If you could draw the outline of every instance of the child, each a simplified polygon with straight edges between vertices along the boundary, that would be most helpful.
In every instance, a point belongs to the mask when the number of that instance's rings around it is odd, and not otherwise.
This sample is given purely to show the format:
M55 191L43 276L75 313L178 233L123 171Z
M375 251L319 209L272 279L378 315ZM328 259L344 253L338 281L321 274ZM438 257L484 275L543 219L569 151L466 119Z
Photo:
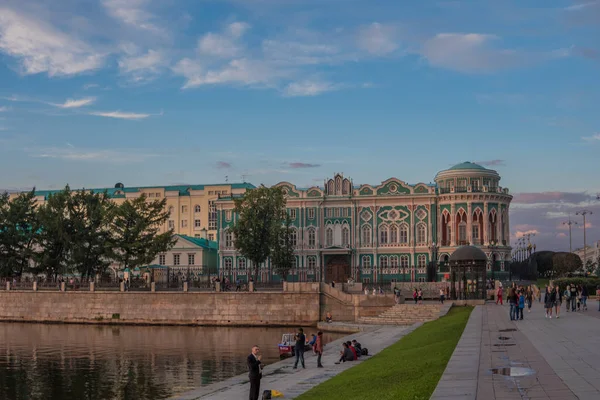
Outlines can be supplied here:
M525 305L525 296L523 292L524 291L521 291L519 296L518 309L517 315L518 319L523 320L523 316ZM520 314L520 319L519 317Z

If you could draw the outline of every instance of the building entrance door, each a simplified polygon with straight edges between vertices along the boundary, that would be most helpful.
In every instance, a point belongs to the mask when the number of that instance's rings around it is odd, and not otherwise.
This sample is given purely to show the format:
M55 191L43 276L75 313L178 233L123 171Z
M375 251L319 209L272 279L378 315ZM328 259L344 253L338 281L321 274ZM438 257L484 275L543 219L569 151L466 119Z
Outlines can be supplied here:
M350 269L349 256L333 256L328 259L326 265L326 271L325 278L327 282L335 281L339 283L342 282L346 282L350 276Z

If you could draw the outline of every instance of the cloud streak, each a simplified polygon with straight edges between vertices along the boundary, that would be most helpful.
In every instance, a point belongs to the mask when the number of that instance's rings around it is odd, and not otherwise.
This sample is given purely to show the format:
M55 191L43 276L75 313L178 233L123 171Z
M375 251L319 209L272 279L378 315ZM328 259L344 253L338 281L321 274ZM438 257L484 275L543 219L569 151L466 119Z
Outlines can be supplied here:
M58 104L60 103L48 103L50 104L57 107L65 109L79 108L93 104L96 100L96 98L94 97L87 97L89 98L75 99L67 99L64 103Z
M216 164L217 169L230 169L232 166L232 164L228 162L222 161L218 161Z
M56 159L69 161L88 162L107 162L117 164L126 164L142 162L160 155L153 153L149 153L142 150L119 150L97 149L77 149L70 147L65 148L51 147L38 149L26 149L30 157L46 159Z
M287 166L292 169L302 169L315 168L320 167L320 164L309 163L299 162L289 162L291 163L287 163Z
M130 120L139 120L147 118L151 116L151 114L141 113L123 112L119 111L101 112L90 112L89 115L104 117L109 118L121 119Z

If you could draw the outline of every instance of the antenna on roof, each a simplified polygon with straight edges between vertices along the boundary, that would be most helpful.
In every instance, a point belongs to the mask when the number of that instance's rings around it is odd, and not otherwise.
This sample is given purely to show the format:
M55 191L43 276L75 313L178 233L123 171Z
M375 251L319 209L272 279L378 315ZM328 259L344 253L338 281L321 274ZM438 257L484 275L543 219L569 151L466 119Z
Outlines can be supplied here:
M247 175L246 174L242 174L241 177L243 183L246 183L246 179Z
M226 174L225 179L226 184L228 181L228 177Z

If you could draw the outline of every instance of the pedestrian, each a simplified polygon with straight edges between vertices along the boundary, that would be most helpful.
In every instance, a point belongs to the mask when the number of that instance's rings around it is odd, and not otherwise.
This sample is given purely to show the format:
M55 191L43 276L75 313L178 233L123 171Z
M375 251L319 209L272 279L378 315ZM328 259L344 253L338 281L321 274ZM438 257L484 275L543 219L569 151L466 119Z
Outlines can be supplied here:
M335 288L335 283L332 279L331 283L331 287L334 288Z
M558 319L560 315L560 309L562 304L563 294L560 290L559 285L555 286L555 301L554 306L556 318Z
M315 345L315 351L317 355L317 367L319 368L323 368L323 366L321 362L321 358L322 358L324 344L323 343L323 333L324 332L320 331L317 333L317 337Z
M509 312L510 314L510 319L511 321L516 319L517 311L516 309L518 305L517 302L515 288L511 287L508 292L508 300L510 308Z
M519 295L518 306L518 316L520 320L523 320L523 314L525 306L525 294L523 290L522 289Z
M600 313L600 284L598 287L597 285L596 292L596 297L598 304L598 310Z
M296 343L295 344L295 357L294 369L297 369L298 364L299 360L303 368L305 368L304 351L305 351L306 339L302 328L298 328L298 332L295 336Z
M528 313L530 313L533 300L533 292L531 286L529 286L526 295L526 301L528 309Z
M440 303L443 304L444 304L445 297L445 293L443 288L442 287L439 291L440 299Z
M418 302L418 292L417 288L414 288L413 295L413 299L415 304L419 303Z
M249 400L259 400L260 386L260 381L262 377L262 370L264 366L261 361L260 349L257 345L253 346L250 354L247 359L247 363L249 371L250 391L249 396Z
M550 289L550 287L546 286L545 291L544 301L545 313L545 317L551 319L552 317L552 310L553 306L552 293Z
M237 278L236 281L236 292L237 292L241 291L241 282L240 278Z
M419 289L418 294L418 302L419 304L423 304L423 293L422 289Z
M570 311L571 303L571 298L570 285L567 285L565 290L563 294L564 300L565 298L566 308L566 312L568 312Z
M581 289L581 299L582 309L583 311L587 311L587 305L588 291L587 286L588 285L584 284Z
M500 303L500 305L503 305L503 289L501 284L500 284L497 290L496 297L497 297L496 302L496 304Z
M578 294L577 288L575 284L572 284L570 288L571 307L571 311L574 312L576 311L576 307Z

